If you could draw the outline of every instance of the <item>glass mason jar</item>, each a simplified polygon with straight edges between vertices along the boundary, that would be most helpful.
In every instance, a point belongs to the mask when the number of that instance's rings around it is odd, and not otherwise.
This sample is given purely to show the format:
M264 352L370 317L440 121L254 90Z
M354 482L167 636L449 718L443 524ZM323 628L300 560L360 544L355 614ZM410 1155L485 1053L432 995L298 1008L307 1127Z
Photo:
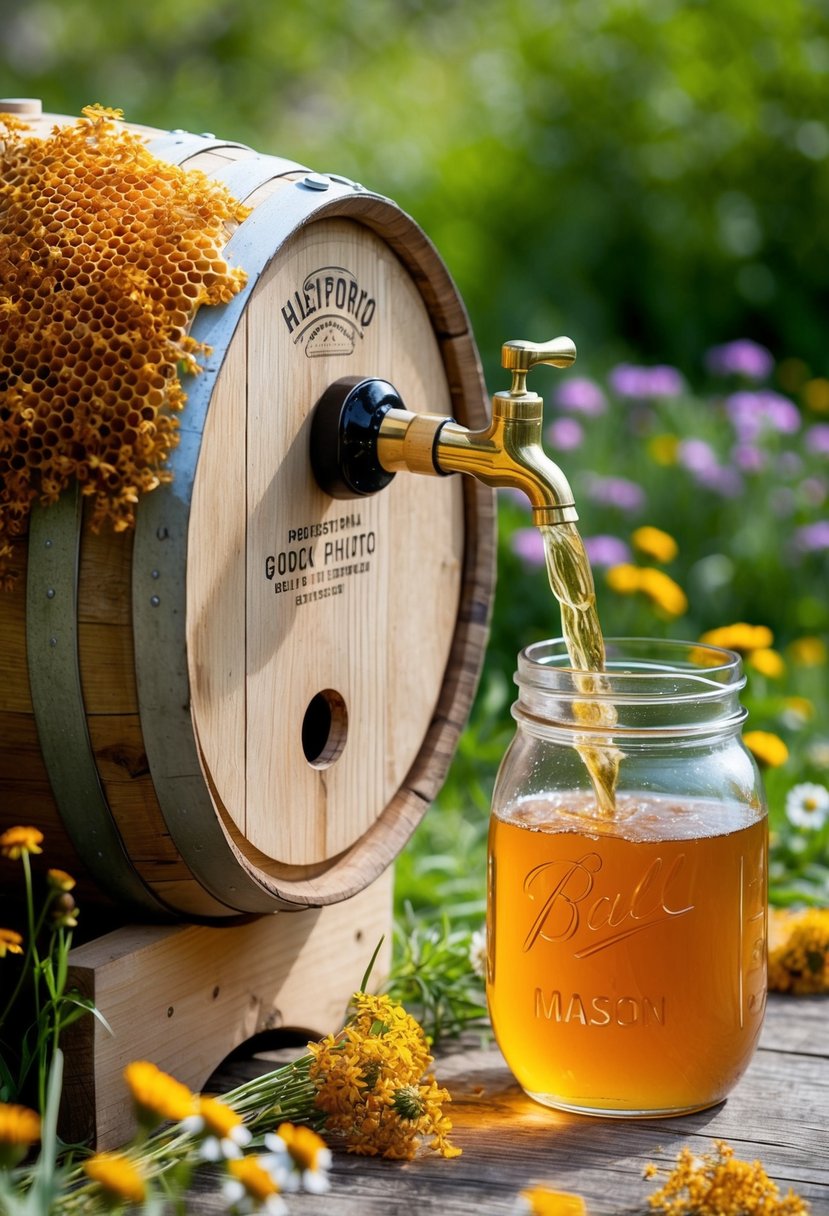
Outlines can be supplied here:
M573 672L562 640L533 644L518 657L518 698L512 710L518 728L500 766L494 792L489 846L487 995L494 1032L507 1063L528 1095L549 1106L588 1114L626 1116L670 1115L711 1106L726 1097L748 1064L761 1030L766 994L767 824L765 803L756 764L739 737L746 714L738 699L745 682L738 654L684 641L609 640L605 674ZM589 771L618 767L614 810L601 813Z

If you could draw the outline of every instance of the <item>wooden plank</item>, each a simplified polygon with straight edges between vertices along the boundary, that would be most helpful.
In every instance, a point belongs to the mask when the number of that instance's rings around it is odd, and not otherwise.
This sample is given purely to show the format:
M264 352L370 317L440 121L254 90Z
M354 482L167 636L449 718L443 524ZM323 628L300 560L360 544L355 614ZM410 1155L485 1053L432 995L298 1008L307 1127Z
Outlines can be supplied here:
M81 537L79 579L78 619L81 624L94 625L123 626L131 641L131 578L134 534L131 529L117 534L109 527L104 527L97 533L92 533L89 522L92 511L92 505L87 503ZM89 663L95 663L93 651Z
M247 319L243 318L231 343L213 393L205 425L192 498L187 571L188 663L192 717L214 795L244 836L247 804L245 753L246 704L245 697L246 472Z
M34 784L39 787L49 789L49 780L42 758L35 720L31 713L0 710L0 738L4 742L0 752L0 786L3 798L13 793L16 784ZM54 808L50 790L49 801Z
M448 1087L453 1099L449 1111L463 1156L448 1162L427 1155L405 1164L335 1153L331 1194L291 1196L291 1211L297 1216L323 1216L334 1208L340 1216L376 1216L412 1212L447 1216L478 1211L494 1216L511 1214L519 1191L534 1184L577 1193L585 1199L590 1216L642 1216L656 1184L642 1179L642 1169L649 1160L669 1169L680 1147L688 1144L696 1152L710 1151L712 1139L728 1139L738 1156L749 1161L759 1157L783 1191L790 1187L810 1201L812 1216L829 1216L829 1000L776 997L769 1001L769 1018L755 1059L729 1099L715 1109L667 1120L612 1120L570 1115L546 1109L529 1100L514 1081L495 1046L480 1048L472 1035L437 1058L437 1080ZM220 1091L274 1066L271 1060L261 1058L211 1078L211 1088ZM187 1208L195 1216L222 1212L222 1202L214 1187L202 1178ZM812 1038L809 1055L777 1046Z
M764 1048L780 1052L793 1052L821 1057L829 1056L829 1005L826 997L819 995L797 995L784 998L776 997L770 1000L767 1009L762 1042Z
M87 714L137 714L137 696L135 682L135 664L131 630L116 624L92 624L80 622L78 628L78 643L84 703Z
M42 870L51 867L66 869L80 883L76 895L79 905L109 903L93 884L63 825L43 761L34 717L30 714L0 711L0 829L17 824L23 824L37 828L44 833L44 854L35 860L35 869ZM94 919L88 909L88 920Z
M9 561L9 567L20 572L12 589L0 591L0 669L0 711L33 714L28 674L26 631L26 584L28 560L27 538L23 537L13 543L14 555Z

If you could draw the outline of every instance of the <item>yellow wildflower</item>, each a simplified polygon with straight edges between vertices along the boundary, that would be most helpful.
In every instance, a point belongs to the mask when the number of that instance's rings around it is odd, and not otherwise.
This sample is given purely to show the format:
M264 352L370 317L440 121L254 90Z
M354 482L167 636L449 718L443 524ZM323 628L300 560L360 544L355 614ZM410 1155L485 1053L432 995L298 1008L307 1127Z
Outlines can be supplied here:
M98 103L84 106L81 112L84 118L90 121L91 125L107 125L104 120L122 121L124 117L124 113L122 109L106 107Z
M678 584L663 571L650 567L639 567L629 563L622 563L608 569L606 576L607 585L615 592L625 595L640 592L647 596L656 607L669 616L680 616L687 610L688 604L685 594Z
M326 1192L330 1186L327 1174L332 1159L330 1151L322 1138L309 1127L282 1123L274 1134L265 1134L265 1144L275 1155L273 1162L274 1172L282 1188L289 1191L303 1190L318 1194Z
M760 648L750 652L747 658L748 665L761 674L772 679L781 678L785 673L785 664L779 652L770 648Z
M769 989L800 994L829 991L829 908L811 908L803 910L773 909L769 909L769 940L768 983Z
M670 616L675 617L681 616L687 611L688 605L687 597L682 589L672 578L662 571L654 568L647 567L641 570L641 589L644 593L661 611Z
M0 1169L13 1167L24 1157L28 1148L40 1139L40 1117L33 1111L20 1105L0 1103Z
M251 1211L262 1210L270 1216L283 1216L289 1211L281 1197L278 1183L267 1166L266 1159L249 1156L236 1160L229 1161L227 1167L230 1178L223 1185L223 1193L226 1200L235 1211ZM244 1207L238 1206L244 1203Z
M143 1061L134 1061L124 1069L124 1077L132 1096L138 1119L144 1126L151 1127L165 1120L180 1121L195 1113L197 1105L196 1098L187 1087L159 1069L155 1064Z
M100 1187L105 1204L112 1207L118 1207L126 1203L137 1204L143 1201L146 1191L144 1180L133 1162L123 1154L103 1152L91 1157L83 1163L83 1168L88 1177Z
M227 1104L216 1098L200 1096L195 1099L197 1111L182 1119L182 1129L199 1138L199 1155L203 1160L216 1161L240 1157L242 1148L249 1144L252 1138L250 1131L244 1124L242 1117Z
M4 958L6 954L22 954L22 938L20 934L13 930L4 928L0 928L0 958Z
M793 663L800 666L824 666L827 661L827 646L821 637L806 635L792 641L787 651Z
M50 888L55 891L66 893L70 892L76 887L76 880L69 874L65 871L61 869L49 868L47 875L47 881Z
M715 1152L699 1156L684 1146L676 1157L676 1166L669 1174L663 1186L649 1198L650 1207L671 1216L723 1216L726 1212L744 1216L808 1216L809 1205L790 1190L781 1198L778 1186L769 1178L759 1160L749 1164L736 1158L732 1147L722 1141L714 1141Z
M606 581L611 590L619 594L634 594L641 589L641 573L640 568L630 563L621 563L607 569Z
M643 526L636 529L631 536L632 543L637 551L653 560L664 563L674 560L678 553L678 546L673 537L666 532L653 526Z
M205 1129L216 1136L223 1137L231 1135L236 1129L243 1125L243 1121L240 1115L225 1103L218 1099L201 1095L197 1099L198 1112L197 1117L203 1121Z
M587 1210L583 1199L578 1195L556 1191L543 1187L535 1187L521 1192L520 1201L514 1210L516 1215L525 1213L529 1216L587 1216Z
M753 625L742 622L713 629L701 635L699 641L707 644L737 651L743 655L756 650L770 648L773 644L773 633L768 627L761 625Z
M822 378L815 378L808 381L804 388L804 396L807 406L815 412L820 413L829 412L829 380Z
M0 112L0 126L7 131L12 132L22 132L30 130L30 125L23 119L13 114Z
M658 434L649 439L647 445L647 452L656 464L665 467L674 466L677 462L680 441L677 436L670 434Z
M773 733L760 730L747 731L743 736L743 740L746 746L752 753L761 767L773 768L782 766L788 759L789 753L786 745L783 740Z
M342 1136L349 1151L360 1154L409 1159L414 1156L422 1138L431 1137L430 1147L445 1157L458 1156L459 1150L448 1141L451 1125L442 1105L450 1100L447 1092L438 1087L433 1077L422 1075L432 1062L425 1036L417 1022L389 997L357 993L353 999L355 1013L339 1035L330 1035L308 1047L313 1058L309 1074L317 1089L316 1105L326 1114L326 1129Z
M815 705L808 697L793 695L784 698L782 718L787 725L798 727L812 720L815 715Z
M15 826L6 830L0 837L0 853L13 860L19 859L25 854L38 854L42 852L43 833L34 827Z
M777 378L784 391L788 394L795 395L803 388L805 383L809 378L809 370L807 364L801 359L794 357L789 357L782 360L777 367Z

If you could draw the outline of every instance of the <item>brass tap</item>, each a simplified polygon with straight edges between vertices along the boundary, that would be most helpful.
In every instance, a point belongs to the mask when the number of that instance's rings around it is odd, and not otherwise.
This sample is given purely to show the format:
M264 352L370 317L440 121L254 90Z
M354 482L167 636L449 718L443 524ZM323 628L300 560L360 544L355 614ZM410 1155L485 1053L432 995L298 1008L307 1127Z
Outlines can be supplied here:
M493 395L491 420L483 430L471 431L443 415L413 413L406 409L393 387L381 380L341 381L330 387L320 401L312 424L311 459L319 485L337 498L373 493L388 483L396 472L405 470L432 476L458 472L470 474L492 487L516 487L528 496L536 526L569 522L578 520L571 487L562 471L542 449L543 399L526 388L526 376L540 362L563 368L574 363L577 349L569 338L557 338L545 345L511 340L502 346L502 366L512 372L511 389ZM337 428L336 451L330 443L332 424Z

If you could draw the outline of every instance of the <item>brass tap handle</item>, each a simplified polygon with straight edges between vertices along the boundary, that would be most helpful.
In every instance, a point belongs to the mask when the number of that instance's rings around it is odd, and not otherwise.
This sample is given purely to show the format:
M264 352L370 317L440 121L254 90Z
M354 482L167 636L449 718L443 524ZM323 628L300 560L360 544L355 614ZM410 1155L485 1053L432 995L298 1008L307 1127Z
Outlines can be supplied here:
M571 366L576 358L576 348L571 339L562 336L545 343L540 344L522 340L511 340L502 345L502 366L512 372L511 397L526 394L526 376L533 367L539 364L547 364L561 368Z

